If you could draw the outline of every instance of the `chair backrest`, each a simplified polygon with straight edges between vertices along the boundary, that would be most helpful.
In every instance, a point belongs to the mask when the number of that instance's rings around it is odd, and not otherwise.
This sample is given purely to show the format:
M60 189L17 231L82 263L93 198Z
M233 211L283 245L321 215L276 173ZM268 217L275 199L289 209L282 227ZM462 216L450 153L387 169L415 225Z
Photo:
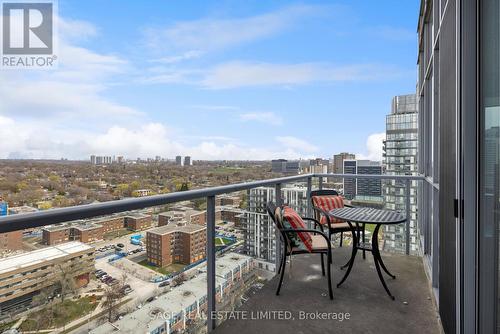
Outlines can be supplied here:
M315 190L310 192L310 198L312 207L315 208L315 206L313 198L316 196L339 196L339 194L336 190L330 189L325 189L323 190ZM321 218L321 214L316 210L315 209L313 213L315 219L320 220Z
M315 196L338 196L339 194L336 190L330 189L326 189L322 190L317 190L311 191L310 195L311 199Z
M266 205L266 209L268 214L273 222L275 226L278 230L282 229L282 226L280 221L278 218L280 217L276 217L276 213L278 208L273 202L268 202Z

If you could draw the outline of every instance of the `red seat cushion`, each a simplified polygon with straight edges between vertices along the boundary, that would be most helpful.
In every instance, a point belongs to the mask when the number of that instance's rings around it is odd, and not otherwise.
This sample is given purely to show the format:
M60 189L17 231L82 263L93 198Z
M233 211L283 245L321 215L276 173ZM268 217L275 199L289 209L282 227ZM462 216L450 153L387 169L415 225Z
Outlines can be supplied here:
M342 197L338 196L329 195L327 196L313 196L312 201L314 206L328 212L334 209L339 208L344 208L344 201ZM330 216L330 221L332 224L337 223L343 223L344 221L331 217ZM320 222L322 224L328 224L327 216L321 215Z
M291 208L287 206L283 206L283 223L285 228L290 229L307 229L305 224L301 217ZM310 233L306 232L299 232L295 235L297 235L301 242L296 245L291 245L300 248L302 243L308 251L311 252L313 248L313 241ZM299 241L295 239L293 234L288 234L292 241Z

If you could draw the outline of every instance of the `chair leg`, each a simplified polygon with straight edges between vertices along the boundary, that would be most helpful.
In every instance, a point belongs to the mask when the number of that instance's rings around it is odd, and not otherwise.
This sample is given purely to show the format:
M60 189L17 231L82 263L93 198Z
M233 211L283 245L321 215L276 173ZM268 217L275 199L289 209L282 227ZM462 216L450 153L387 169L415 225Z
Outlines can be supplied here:
M287 254L283 253L282 262L281 270L280 279L276 293L276 295L279 295L280 291L284 276L286 265L286 255Z
M340 239L340 247L342 247L343 243L343 232L341 232Z
M365 224L362 224L362 241L364 244L365 240ZM363 251L363 259L366 259L366 252L364 248Z
M282 273L281 272L282 266L282 260L280 260L279 267L277 273L278 274Z
M322 276L325 276L325 269L324 262L323 253L320 253L321 257L321 262Z
M333 292L331 280L331 267L332 266L328 265L327 272L328 286L329 292L329 296L332 301L333 299ZM332 256L331 252L328 252L328 258L330 264L332 261Z

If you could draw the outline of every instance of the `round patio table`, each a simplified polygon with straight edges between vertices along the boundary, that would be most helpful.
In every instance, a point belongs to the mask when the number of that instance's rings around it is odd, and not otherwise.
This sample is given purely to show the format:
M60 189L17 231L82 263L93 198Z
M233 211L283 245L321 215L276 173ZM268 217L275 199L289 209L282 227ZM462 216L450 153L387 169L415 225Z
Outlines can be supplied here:
M348 277L352 269L356 255L358 250L370 251L373 255L376 269L380 280L387 293L391 299L395 299L388 288L381 271L381 267L393 280L397 277L389 272L381 257L378 242L378 234L379 230L382 225L399 224L406 221L406 217L400 213L395 211L386 210L362 207L346 207L342 208L334 209L328 213L332 217L347 222L351 230L353 241L353 247L351 257L348 264L348 268L343 278L337 285L338 288ZM359 240L356 232L359 224L376 224L372 237L371 243L366 243Z

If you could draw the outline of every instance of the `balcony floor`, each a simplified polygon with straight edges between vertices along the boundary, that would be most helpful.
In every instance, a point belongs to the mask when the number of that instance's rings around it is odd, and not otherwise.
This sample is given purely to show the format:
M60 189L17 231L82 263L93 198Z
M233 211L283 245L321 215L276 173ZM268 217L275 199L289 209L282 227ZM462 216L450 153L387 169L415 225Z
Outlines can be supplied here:
M424 270L421 258L418 257L381 253L387 268L398 278L394 280L386 276L386 282L396 300L392 301L386 294L378 278L371 253L367 253L366 260L362 260L361 252L358 252L356 261L349 277L340 288L336 288L336 284L342 277L344 272L338 268L349 259L350 247L333 249L333 277L332 281L334 300L328 299L327 279L321 276L320 256L316 254L312 255L298 255L293 257L291 272L288 263L280 296L274 295L279 278L275 277L252 296L238 311L245 311L247 319L228 319L215 329L217 334L270 333L322 333L328 332L343 333L442 333L436 309L432 300L430 288ZM310 312L321 312L350 313L350 319L341 321L335 320L299 320L299 311ZM295 320L251 320L258 312L271 310L290 311Z

